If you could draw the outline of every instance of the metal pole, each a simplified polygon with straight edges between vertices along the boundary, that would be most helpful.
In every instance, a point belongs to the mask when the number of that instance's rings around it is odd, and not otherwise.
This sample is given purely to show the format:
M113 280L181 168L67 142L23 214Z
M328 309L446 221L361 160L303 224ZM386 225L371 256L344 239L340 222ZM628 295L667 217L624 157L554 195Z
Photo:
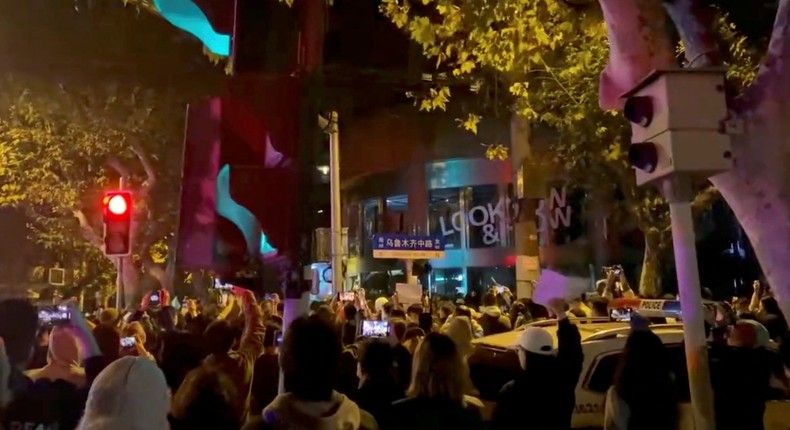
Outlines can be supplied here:
M328 132L330 136L330 182L331 204L331 251L332 279L333 291L337 293L344 290L343 261L342 236L341 203L340 176L339 126L338 121L338 112L332 111L328 120Z
M704 330L704 310L702 302L696 251L696 244L691 205L692 197L692 186L684 177L666 180L663 184L664 198L669 202L673 243L684 333L685 351L694 424L696 430L715 430L715 419L706 338Z
M123 257L117 257L117 261L116 292L116 308L120 312L125 306L125 294L123 280ZM122 175L119 179L119 191L124 190L125 184L125 179Z

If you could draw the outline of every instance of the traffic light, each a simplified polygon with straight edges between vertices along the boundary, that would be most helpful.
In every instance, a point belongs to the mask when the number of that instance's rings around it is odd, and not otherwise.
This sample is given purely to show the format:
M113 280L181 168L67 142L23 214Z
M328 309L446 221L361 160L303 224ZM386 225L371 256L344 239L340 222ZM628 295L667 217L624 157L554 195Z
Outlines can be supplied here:
M724 74L721 70L701 69L674 69L653 72L625 95L624 116L631 122L632 136L628 154L629 163L636 169L636 180L638 185L654 182L674 174L690 175L706 178L731 168L730 138L725 132L724 122L728 119L724 88Z
M105 255L110 256L128 256L131 252L132 198L129 192L116 191L106 193L103 200L104 242Z

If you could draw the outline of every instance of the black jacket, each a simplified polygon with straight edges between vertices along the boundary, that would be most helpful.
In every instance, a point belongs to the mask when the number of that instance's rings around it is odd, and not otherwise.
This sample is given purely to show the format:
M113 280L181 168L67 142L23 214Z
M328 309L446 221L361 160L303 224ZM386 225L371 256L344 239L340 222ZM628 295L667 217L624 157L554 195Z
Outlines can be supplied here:
M54 381L44 380L32 381L17 370L13 370L9 383L13 393L13 399L0 416L0 428L10 429L71 430L76 427L81 417L92 381L109 363L101 356L88 358L84 363L87 383L84 387L79 388L72 384L61 380Z
M717 346L709 349L709 356L711 376L715 401L714 402L717 426L718 430L736 430L741 429L760 430L764 428L763 417L770 390L770 379L772 371L777 365L771 363L771 354L763 348L752 349L723 346Z
M390 424L392 421L392 403L405 397L404 391L398 388L394 380L392 381L367 381L362 383L359 389L352 398L359 408L373 415L381 430L391 429Z
M458 403L440 399L422 398L408 398L393 402L391 424L385 428L403 430L483 430L483 426L480 410L473 406L464 406Z
M521 423L523 429L550 430L568 430L571 426L571 420L575 403L575 389L583 366L583 355L581 345L581 339L578 328L567 319L563 319L559 323L557 334L558 342L558 351L556 356L546 356L528 353L527 370L523 372L514 380L505 385L501 390L493 416L491 430L512 429L513 423Z

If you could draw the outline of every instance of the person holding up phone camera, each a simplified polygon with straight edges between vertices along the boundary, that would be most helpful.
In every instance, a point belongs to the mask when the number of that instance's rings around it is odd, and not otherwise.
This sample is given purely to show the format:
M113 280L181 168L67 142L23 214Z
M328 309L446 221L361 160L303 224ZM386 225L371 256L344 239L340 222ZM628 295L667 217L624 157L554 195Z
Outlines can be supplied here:
M241 413L239 417L242 422L246 421L250 412L250 392L256 359L264 352L264 337L265 331L263 315L252 291L234 285L230 291L240 302L245 319L244 328L239 337L238 330L229 322L225 320L217 320L211 323L204 334L205 346L210 354L203 363L218 367L231 378L238 390L238 397L234 399ZM237 338L239 341L237 349L231 350Z
M603 290L599 292L600 296L606 299L611 300L615 298L635 298L636 295L631 288L628 282L624 271L620 265L615 265L610 267L604 267L604 271L606 275L606 282Z
M122 331L120 350L120 356L139 356L150 360L155 361L154 357L146 348L147 335L143 326L140 322L136 321L125 326Z

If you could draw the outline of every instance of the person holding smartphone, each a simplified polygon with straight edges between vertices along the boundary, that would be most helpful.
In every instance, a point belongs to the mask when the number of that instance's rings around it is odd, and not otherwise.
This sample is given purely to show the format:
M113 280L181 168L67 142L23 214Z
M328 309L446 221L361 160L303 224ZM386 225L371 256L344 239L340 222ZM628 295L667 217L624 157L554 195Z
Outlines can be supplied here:
M204 365L215 366L222 370L234 383L238 390L238 397L236 401L242 422L246 421L250 412L250 391L256 359L264 352L264 337L265 331L263 315L252 291L234 285L231 290L232 295L239 299L245 319L245 325L239 341L239 347L235 350L230 350L238 337L236 329L231 323L225 320L217 320L211 323L204 334L204 343L210 355L204 360Z
M122 331L120 350L120 356L137 356L149 359L150 360L155 361L154 357L145 347L147 339L147 336L144 328L140 322L136 321L124 327ZM135 342L129 342L130 337Z

